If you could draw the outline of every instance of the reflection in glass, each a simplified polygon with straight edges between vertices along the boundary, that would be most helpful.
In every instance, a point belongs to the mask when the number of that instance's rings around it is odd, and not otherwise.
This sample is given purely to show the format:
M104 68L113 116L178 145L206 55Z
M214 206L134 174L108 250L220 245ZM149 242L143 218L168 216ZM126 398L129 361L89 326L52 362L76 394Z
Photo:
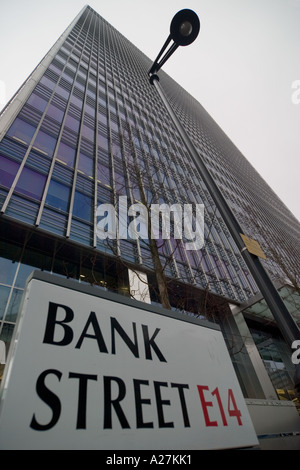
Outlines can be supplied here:
M19 164L15 162L0 155L0 184L6 187L10 188L11 184L13 183L14 179L19 167Z
M10 291L10 289L11 288L0 285L0 319L4 318L3 317L7 302Z
M14 122L10 128L7 134L8 135L12 137L14 137L28 144L29 144L33 136L36 129L36 127L30 124L19 118L16 118Z
M21 174L16 187L16 191L25 195L33 198L39 200L41 199L46 179L46 176L40 174L26 167L24 167Z
M72 130L74 132L78 132L79 128L79 120L68 114L66 117L65 124L65 126Z
M37 135L33 145L34 148L40 150L50 156L52 156L56 143L56 138L53 137L46 133L41 130L40 130Z
M60 142L57 153L57 159L63 162L68 166L72 168L73 168L74 164L75 154L75 149L68 145L63 142Z
M5 318L6 321L12 322L16 322L23 293L23 290L17 289L13 289L12 295L9 303L7 312Z
M45 76L44 75L40 81L40 85L41 84L45 85L48 89L53 90L55 87L56 83L51 80Z
M82 153L80 153L79 158L78 166L78 170L88 176L93 176L93 159Z
M90 127L84 124L83 123L82 130L82 136L91 141L92 143L94 140L94 129L90 128Z
M70 188L67 186L54 180L51 180L48 191L46 200L46 204L47 204L58 209L63 211L67 211L69 202Z
M63 119L64 113L62 110L51 104L50 104L47 111L47 115L59 123L61 123Z
M47 101L34 93L33 92L26 103L32 106L41 112L43 112L45 109L47 105Z
M92 206L92 199L88 196L76 190L74 200L73 215L81 219L83 219L89 222L91 222L91 218L92 212L91 210Z
M17 277L15 284L15 287L24 288L26 283L26 281L34 269L34 267L33 266L21 263L19 269Z
M110 169L106 166L100 163L98 163L98 179L104 184L110 186Z
M0 283L11 285L13 281L18 263L4 257L0 257ZM11 251L11 247L7 244L5 242L1 242L1 250L2 254L4 252L6 257L7 256L13 256L13 253ZM16 251L14 248L14 253L16 253Z

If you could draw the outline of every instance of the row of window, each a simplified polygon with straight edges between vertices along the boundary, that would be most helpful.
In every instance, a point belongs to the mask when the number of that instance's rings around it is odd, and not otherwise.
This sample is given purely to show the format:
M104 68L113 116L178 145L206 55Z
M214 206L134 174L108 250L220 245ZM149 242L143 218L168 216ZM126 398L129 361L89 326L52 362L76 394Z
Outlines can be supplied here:
M60 68L55 65L56 69L49 69L30 98L10 130L8 135L20 144L28 145L33 137L32 148L15 188L15 193L41 202L53 154L56 149L56 163L51 169L52 173L45 200L45 206L39 222L41 227L49 229L49 219L53 222L55 232L65 235L67 229L69 208L72 196L72 220L69 236L88 244L93 244L93 225L94 203L91 195L96 185L87 179L95 177L95 166L93 154L94 138L95 96L90 95L90 107L86 101L84 119L80 120L83 103L83 96L85 88L84 81L88 79L88 75L82 68L78 69L68 58L67 54L59 53L55 60L60 64ZM141 108L130 106L133 112L130 124L133 129L138 129L134 137L135 152L139 157L139 163L143 163L143 158L147 158L146 149L159 164L164 166L162 171L154 174L152 179L164 185L163 192L166 202L174 202L174 198L181 200L184 195L182 190L176 193L176 188L185 175L193 173L179 146L179 141L166 132L167 140L162 139L162 134L146 123L145 114L141 121ZM112 168L109 160L106 165L101 163L101 158L108 153L108 142L103 135L98 134L99 150L102 146L97 165L97 175L103 186L98 187L99 195L103 187L112 187ZM120 105L113 101L114 92L112 87L108 94L109 100L111 135L115 136L119 129L117 121L112 111L116 112ZM6 162L7 174L2 176L2 184L8 188L12 183L19 168L19 162ZM82 148L85 141L87 153L79 152L76 167L75 187L73 192L74 172L68 172L68 168L73 170L75 165L76 145L70 145L70 133L77 142L79 129ZM54 129L56 124L56 133L60 132L64 116L63 104L68 104L70 113L65 117L60 143L56 148L57 138ZM123 167L120 173L115 172L116 185L121 192L126 180ZM17 209L21 204L18 198L13 198L8 208L8 214L16 214ZM107 126L106 115L97 112L97 117L104 130ZM28 220L30 208L29 202L23 206L22 216ZM172 151L174 171L170 170L167 148ZM66 89L68 84L71 92L76 71L78 80L71 96ZM199 258L189 255L193 261L192 266L200 266ZM36 125L46 111L41 126L36 134ZM64 67L66 73L60 77L58 71ZM212 271L216 272L216 267L207 270L208 276ZM135 245L125 244L128 252L135 252L127 248ZM179 262L187 259L178 254ZM59 106L53 106L54 98L58 104L61 99ZM155 138L156 142L154 147L150 137ZM178 170L183 171L180 179L178 176ZM38 205L33 213L36 218ZM38 166L33 158L39 158ZM128 152L132 151L130 141ZM163 154L160 146L164 144ZM62 80L67 82L61 87ZM138 199L138 190L134 191ZM108 201L99 199L99 203ZM68 134L63 132L68 128ZM49 105L50 96L52 100Z

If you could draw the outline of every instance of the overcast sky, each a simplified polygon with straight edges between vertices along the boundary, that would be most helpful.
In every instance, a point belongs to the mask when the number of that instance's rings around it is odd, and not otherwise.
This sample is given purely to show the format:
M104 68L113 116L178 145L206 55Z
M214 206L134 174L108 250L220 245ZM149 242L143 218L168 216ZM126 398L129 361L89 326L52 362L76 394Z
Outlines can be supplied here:
M175 13L184 8L190 8L199 15L201 26L199 37L191 46L179 48L163 69L200 102L296 217L300 220L300 92L293 88L300 79L300 0L101 0L88 2L80 0L0 0L0 109L7 102L78 13L87 3L149 57L154 60L168 35L170 22Z

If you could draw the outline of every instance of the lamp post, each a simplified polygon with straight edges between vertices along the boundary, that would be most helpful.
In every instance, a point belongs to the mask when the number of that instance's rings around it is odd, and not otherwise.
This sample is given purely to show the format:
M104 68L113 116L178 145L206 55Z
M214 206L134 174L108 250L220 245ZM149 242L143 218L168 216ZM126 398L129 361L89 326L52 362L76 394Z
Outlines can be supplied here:
M292 346L293 340L300 340L300 331L296 323L291 315L261 262L259 257L248 250L241 236L243 231L227 202L223 196L206 166L204 161L195 148L192 142L173 110L159 82L159 78L157 73L162 66L179 46L185 46L191 44L196 38L200 30L200 22L197 15L191 10L186 9L178 12L174 17L171 23L169 36L153 64L148 73L150 82L156 89L182 139L186 146L197 168L217 207L249 270L275 319L280 330L287 343ZM168 50L166 50L172 40L174 40Z

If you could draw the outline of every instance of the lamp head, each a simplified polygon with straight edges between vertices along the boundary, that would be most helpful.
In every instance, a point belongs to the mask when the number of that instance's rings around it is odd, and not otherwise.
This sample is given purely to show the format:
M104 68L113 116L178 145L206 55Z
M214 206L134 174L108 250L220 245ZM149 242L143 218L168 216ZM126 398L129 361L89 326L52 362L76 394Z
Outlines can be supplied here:
M170 33L171 37L176 44L181 46L185 46L191 44L195 40L199 33L200 29L200 22L198 17L194 11L187 9L183 9L176 14L173 19L170 26Z

